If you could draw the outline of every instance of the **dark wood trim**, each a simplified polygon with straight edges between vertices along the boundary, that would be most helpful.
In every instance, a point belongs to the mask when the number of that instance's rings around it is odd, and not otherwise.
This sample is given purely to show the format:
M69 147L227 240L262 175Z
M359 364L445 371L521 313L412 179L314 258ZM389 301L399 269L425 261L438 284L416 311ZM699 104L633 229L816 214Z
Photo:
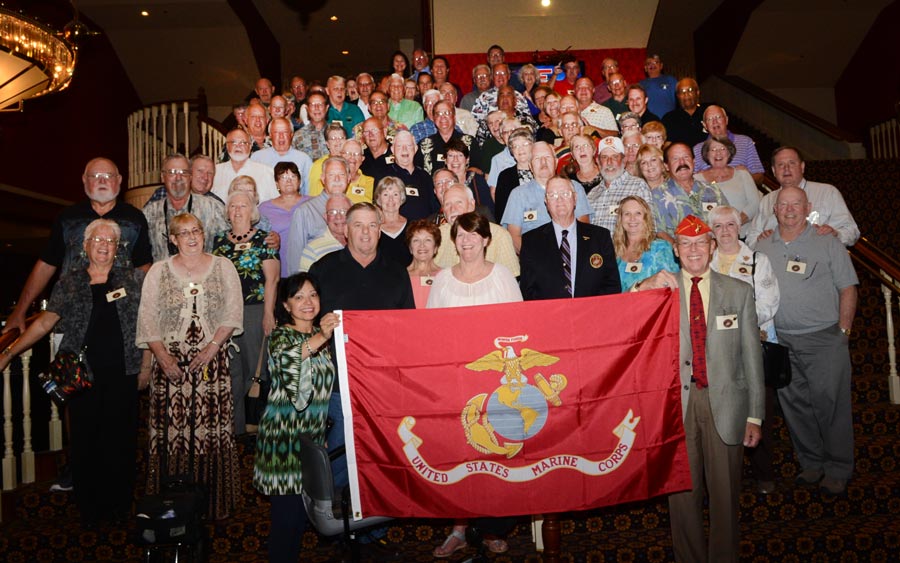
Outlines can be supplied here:
M851 256L857 264L877 277L881 283L890 287L892 291L900 293L900 263L862 236L849 250Z
M228 4L243 25L247 33L250 45L252 49L260 77L265 77L270 79L275 87L276 92L280 91L282 79L282 65L280 43L254 4L253 0L228 0Z
M696 78L699 83L711 76L726 73L729 65L739 44L750 18L757 7L761 4L763 0L744 0L740 2L722 2L693 33L694 52L696 63Z
M718 78L735 87L742 90L749 95L778 109L835 140L847 142L862 142L858 136L835 125L803 109L738 76L730 75L720 75Z

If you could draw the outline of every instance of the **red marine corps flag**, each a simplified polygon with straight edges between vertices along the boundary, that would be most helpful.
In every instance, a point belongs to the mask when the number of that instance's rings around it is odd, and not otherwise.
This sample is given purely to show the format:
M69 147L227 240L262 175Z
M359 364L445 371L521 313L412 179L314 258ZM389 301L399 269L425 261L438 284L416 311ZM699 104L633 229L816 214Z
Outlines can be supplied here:
M679 294L664 290L616 296L414 311L344 311L341 329L336 335L354 516L439 517L507 516L580 510L638 500L687 489L691 486L682 421L678 369Z

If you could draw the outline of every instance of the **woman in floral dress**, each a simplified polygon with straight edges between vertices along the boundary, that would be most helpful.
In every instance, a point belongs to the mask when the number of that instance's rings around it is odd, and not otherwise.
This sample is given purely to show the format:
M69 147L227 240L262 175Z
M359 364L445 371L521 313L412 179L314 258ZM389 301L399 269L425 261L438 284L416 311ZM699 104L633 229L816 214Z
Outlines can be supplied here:
M231 385L227 349L231 336L242 332L243 316L240 280L231 262L204 252L203 226L194 215L187 213L173 217L169 226L170 240L178 249L177 255L152 265L144 282L138 316L136 343L141 348L150 348L154 356L150 405L150 454L148 464L147 492L152 495L160 490L161 480L159 472L161 453L166 445L169 475L191 475L195 481L208 485L208 516L214 519L226 518L234 510L239 487L238 465L233 434ZM189 468L192 435L195 464Z
M318 326L314 325L320 311L318 285L308 273L299 273L281 280L276 310L279 326L272 331L269 344L269 368L272 384L267 407L260 421L253 480L254 487L264 494L271 496L271 526L268 549L270 562L297 562L307 519L301 494L302 478L300 459L300 434L305 433L322 445L325 440L328 407L335 373L327 343L340 320L334 313L324 314Z
M266 379L263 340L275 326L274 309L280 270L277 250L268 247L264 242L269 233L255 227L260 218L256 202L246 192L236 191L227 196L226 208L231 229L217 236L213 248L213 254L227 258L234 264L240 278L244 302L244 334L234 340L240 350L233 356L231 376L234 405L234 431L236 435L244 434L246 427L244 406L246 395L255 376ZM241 181L244 176L239 176L233 182Z

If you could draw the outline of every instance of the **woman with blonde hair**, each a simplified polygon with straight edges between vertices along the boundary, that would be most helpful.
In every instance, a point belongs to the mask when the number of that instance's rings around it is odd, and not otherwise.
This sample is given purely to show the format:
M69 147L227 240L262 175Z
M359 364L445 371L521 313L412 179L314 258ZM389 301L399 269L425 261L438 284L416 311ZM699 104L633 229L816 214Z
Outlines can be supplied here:
M627 196L621 200L617 210L618 219L613 234L613 240L623 292L639 287L642 281L662 270L666 270L672 273L681 271L674 258L673 248L667 241L657 238L653 221L653 216L649 205L644 199L637 196Z

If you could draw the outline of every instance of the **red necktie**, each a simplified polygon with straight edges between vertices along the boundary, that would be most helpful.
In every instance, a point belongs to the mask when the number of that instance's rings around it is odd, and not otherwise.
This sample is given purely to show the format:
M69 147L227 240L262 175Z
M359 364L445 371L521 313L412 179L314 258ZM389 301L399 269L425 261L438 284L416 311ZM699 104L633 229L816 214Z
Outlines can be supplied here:
M693 378L698 388L702 389L708 386L706 359L706 352L705 354L707 329L702 299L698 285L702 277L691 277L692 285L690 296L690 328L693 357Z

